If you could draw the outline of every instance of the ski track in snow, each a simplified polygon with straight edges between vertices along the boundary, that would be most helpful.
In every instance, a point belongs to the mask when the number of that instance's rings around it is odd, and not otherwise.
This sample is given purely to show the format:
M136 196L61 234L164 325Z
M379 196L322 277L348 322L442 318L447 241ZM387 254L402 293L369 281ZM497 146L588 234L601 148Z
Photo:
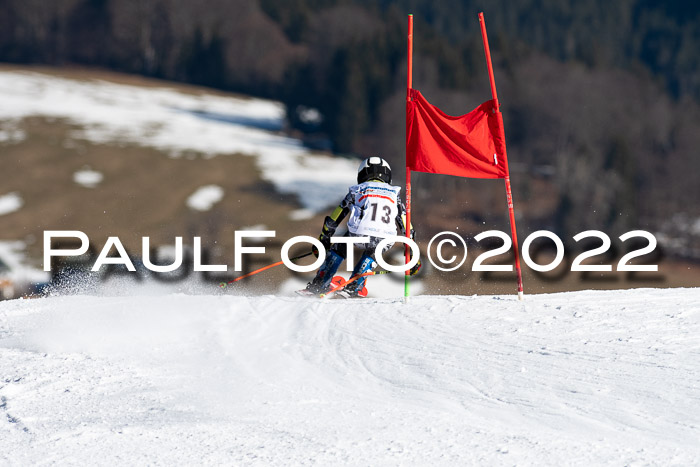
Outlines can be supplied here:
M0 302L0 463L143 464L221 464L485 465L698 464L700 452L700 289L644 289L627 291L595 291L529 296L521 303L513 297L421 296L404 305L400 299L322 300L272 296L253 297L180 295L107 297L69 296Z

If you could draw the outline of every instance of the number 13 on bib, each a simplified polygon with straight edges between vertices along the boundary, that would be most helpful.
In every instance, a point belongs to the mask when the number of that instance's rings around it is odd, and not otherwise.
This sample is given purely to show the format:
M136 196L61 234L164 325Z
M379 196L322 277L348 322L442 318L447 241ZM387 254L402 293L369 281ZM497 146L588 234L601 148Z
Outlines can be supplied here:
M351 233L360 236L369 236L386 238L396 236L397 232L396 225L396 218L398 214L398 196L401 188L378 182L367 182L350 187L350 191L354 198L348 223L348 228Z

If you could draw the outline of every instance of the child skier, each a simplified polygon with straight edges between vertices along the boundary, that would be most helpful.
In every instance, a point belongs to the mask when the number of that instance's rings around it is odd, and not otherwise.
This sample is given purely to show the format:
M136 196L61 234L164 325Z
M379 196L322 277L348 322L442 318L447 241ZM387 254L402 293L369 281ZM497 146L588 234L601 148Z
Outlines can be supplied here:
M391 186L391 168L385 160L379 157L371 157L364 160L359 166L356 185L351 186L348 193L331 215L326 217L319 239L327 251L325 261L314 278L300 294L317 295L328 292L331 288L331 282L338 269L347 256L347 244L337 242L331 246L330 240L345 217L350 214L347 224L348 232L342 236L369 237L369 242L360 245L364 250L362 256L355 266L351 278L372 271L376 266L377 246L383 239L399 235L405 236L404 206L399 197L400 187ZM347 298L362 296L366 296L365 276L351 282L339 294ZM411 270L412 275L418 272L421 265L419 261ZM392 242L383 251L392 247ZM314 253L318 257L318 252L314 247ZM411 239L415 235L411 229Z

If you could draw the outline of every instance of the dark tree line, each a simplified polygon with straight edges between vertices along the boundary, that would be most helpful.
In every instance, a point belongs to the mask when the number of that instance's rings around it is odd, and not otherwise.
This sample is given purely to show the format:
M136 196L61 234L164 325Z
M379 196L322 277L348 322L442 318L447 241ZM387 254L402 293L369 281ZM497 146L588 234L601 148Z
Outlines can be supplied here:
M467 112L489 97L477 13L485 11L504 109L509 151L527 173L540 166L555 171L553 179L559 190L554 227L569 233L592 227L593 220L621 229L642 224L663 225L665 213L677 211L700 217L700 189L691 177L679 175L698 172L700 165L693 156L700 142L700 121L700 3L677 0L579 0L443 0L257 0L0 0L0 61L57 65L83 64L248 93L284 101L293 128L326 136L338 152L380 153L400 166L403 156L403 110L405 90L406 13L415 13L415 83L431 101L453 115ZM319 127L309 126L300 118L299 109L314 107L324 116ZM515 186L525 199L536 174ZM438 191L446 189L443 181L425 181ZM604 216L590 208L603 205Z
M476 13L485 9L495 52L509 66L518 62L523 49L537 51L565 63L582 63L591 68L620 68L647 73L678 99L688 96L700 99L700 53L700 4L694 2L637 0L603 1L522 0L517 2L502 0L389 1L379 0L209 0L200 2L171 0L0 0L0 61L60 65L73 63L87 64L277 98L288 104L293 123L296 104L320 108L325 118L322 130L328 134L339 151L357 150L357 139L376 125L378 108L401 83L405 50L405 16L408 11L416 14L416 54L432 65L433 76L426 76L426 84L444 89L467 89L483 71Z

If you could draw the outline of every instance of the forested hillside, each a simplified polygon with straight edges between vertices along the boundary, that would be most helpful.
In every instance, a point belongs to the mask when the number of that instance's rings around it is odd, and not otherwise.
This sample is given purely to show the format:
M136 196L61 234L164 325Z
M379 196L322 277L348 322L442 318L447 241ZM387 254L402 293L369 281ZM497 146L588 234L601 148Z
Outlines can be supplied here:
M697 254L700 186L691 175L700 171L700 161L694 155L700 145L700 53L700 3L677 1L622 0L614 2L595 0L458 1L306 0L212 0L197 2L181 0L0 0L0 61L57 65L89 65L221 88L280 100L287 106L290 125L312 145L338 152L379 153L400 167L403 156L403 107L405 91L406 14L415 14L415 85L435 104L453 114L463 114L490 97L478 29L477 12L485 11L494 56L513 172L516 203L538 204L535 193L538 181L545 180L555 189L553 209L526 209L526 222L533 227L550 227L569 235L588 228L608 228L611 232L634 228L658 229L683 240L683 251ZM446 197L457 182L441 177L425 177L418 180L439 198ZM308 109L319 109L321 119L306 119Z

